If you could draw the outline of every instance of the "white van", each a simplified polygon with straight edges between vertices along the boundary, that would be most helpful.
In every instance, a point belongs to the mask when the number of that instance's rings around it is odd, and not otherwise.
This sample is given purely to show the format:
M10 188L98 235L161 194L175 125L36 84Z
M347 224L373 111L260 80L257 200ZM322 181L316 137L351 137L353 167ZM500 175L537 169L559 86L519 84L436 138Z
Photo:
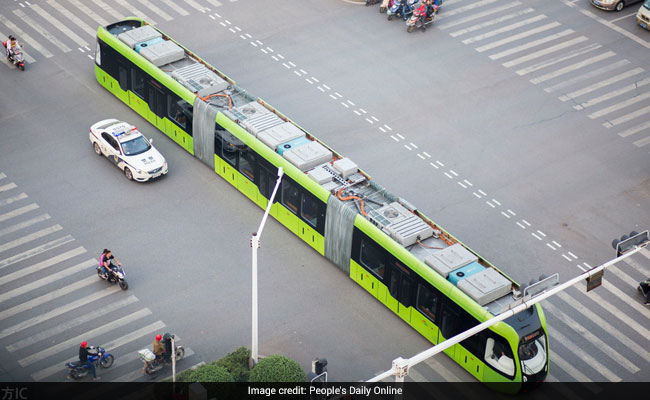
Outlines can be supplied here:
M641 6L636 16L637 21L639 25L645 29L650 30L650 0L645 0L644 4Z

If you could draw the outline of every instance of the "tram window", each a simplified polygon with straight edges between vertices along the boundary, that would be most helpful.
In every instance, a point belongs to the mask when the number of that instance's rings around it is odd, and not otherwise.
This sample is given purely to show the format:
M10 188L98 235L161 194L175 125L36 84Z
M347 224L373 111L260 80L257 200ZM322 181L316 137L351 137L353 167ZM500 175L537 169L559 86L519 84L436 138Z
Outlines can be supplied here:
M230 142L226 140L223 140L222 149L222 153L223 159L227 161L230 164L235 167L237 166L237 157L238 153L234 145Z
M260 167L259 188L261 193L266 199L270 198L276 182L275 177L266 167Z
M448 338L452 337L459 333L459 313L458 306L450 300L443 304L441 318L442 316L441 328L441 332L444 338Z
M168 96L168 117L180 127L186 130L187 124L187 119L180 105L181 103L187 103L183 100L178 100L178 96Z
M437 294L429 287L419 283L417 301L416 305L417 309L430 319L434 324L436 321L436 312L437 308L438 298Z
M118 62L118 80L120 88L125 91L129 89L128 82L128 72L126 67L120 62Z
M512 352L508 343L504 338L493 333L490 333L490 335L487 339L484 357L485 361L496 370L510 377L514 376L515 372L515 365Z
M303 194L302 201L301 214L304 220L309 223L312 227L316 228L317 226L319 214L320 209L318 200L314 199L311 195Z
M255 180L255 164L256 166L255 153L248 147L244 150L240 150L239 159L239 171L250 180L254 182Z
M298 210L300 199L300 192L295 184L285 178L282 182L282 204L292 211L294 214L298 214Z
M132 91L141 98L144 99L146 98L145 81L144 72L137 67L133 67L131 70L132 77L131 75L133 85L132 87Z
M360 263L382 279L384 278L386 266L386 252L372 241L365 238L361 240L360 251Z

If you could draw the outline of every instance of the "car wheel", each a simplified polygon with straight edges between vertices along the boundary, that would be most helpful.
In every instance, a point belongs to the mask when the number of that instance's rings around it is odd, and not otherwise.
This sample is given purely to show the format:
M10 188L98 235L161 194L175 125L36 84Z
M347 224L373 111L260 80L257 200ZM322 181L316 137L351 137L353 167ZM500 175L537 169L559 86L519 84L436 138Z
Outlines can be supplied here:
M94 142L93 145L94 150L96 154L101 156L102 154L101 155L101 150L98 144L96 143L98 142Z
M623 1L621 1L617 3L615 9L617 12L622 10L625 6L625 2Z
M125 176L129 181L133 180L133 176L131 170L127 167L125 167L124 172Z

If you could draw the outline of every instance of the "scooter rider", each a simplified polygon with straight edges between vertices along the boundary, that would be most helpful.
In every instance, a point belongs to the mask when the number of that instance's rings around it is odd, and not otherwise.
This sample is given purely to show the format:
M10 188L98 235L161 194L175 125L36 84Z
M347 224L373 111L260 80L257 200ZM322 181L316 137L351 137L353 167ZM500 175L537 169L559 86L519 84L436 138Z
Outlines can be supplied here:
M160 361L164 358L165 348L165 347L162 342L162 336L161 334L157 334L154 341L153 342L153 352L156 356L156 359Z
M13 52L14 47L18 46L17 45L16 39L14 36L10 35L8 39L5 43L6 47L6 55L8 59L10 58Z
M111 251L105 248L103 252L100 256L100 264L102 267L102 272L108 279L108 273L110 268L112 272L111 266L112 262L113 259L121 268L122 264L113 256Z
M639 283L639 288L643 294L644 294L646 299L643 305L650 306L650 278L645 281Z

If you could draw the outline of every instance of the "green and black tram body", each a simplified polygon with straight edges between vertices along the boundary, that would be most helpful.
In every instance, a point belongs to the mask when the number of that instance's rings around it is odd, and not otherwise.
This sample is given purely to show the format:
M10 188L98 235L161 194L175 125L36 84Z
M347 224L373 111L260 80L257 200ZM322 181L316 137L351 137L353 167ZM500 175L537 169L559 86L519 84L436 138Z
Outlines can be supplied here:
M286 171L270 213L277 220L341 269L363 288L434 344L460 333L498 314L517 300L522 288L506 275L425 216L406 200L395 196L376 183L351 160L338 154L267 103L248 94L231 79L142 19L129 18L98 29L95 72L99 83L183 148L206 164L261 208L266 208L280 167ZM507 391L515 392L543 381L547 375L549 348L545 317L540 305L526 310L448 349L445 353L480 381L493 383L508 382Z

